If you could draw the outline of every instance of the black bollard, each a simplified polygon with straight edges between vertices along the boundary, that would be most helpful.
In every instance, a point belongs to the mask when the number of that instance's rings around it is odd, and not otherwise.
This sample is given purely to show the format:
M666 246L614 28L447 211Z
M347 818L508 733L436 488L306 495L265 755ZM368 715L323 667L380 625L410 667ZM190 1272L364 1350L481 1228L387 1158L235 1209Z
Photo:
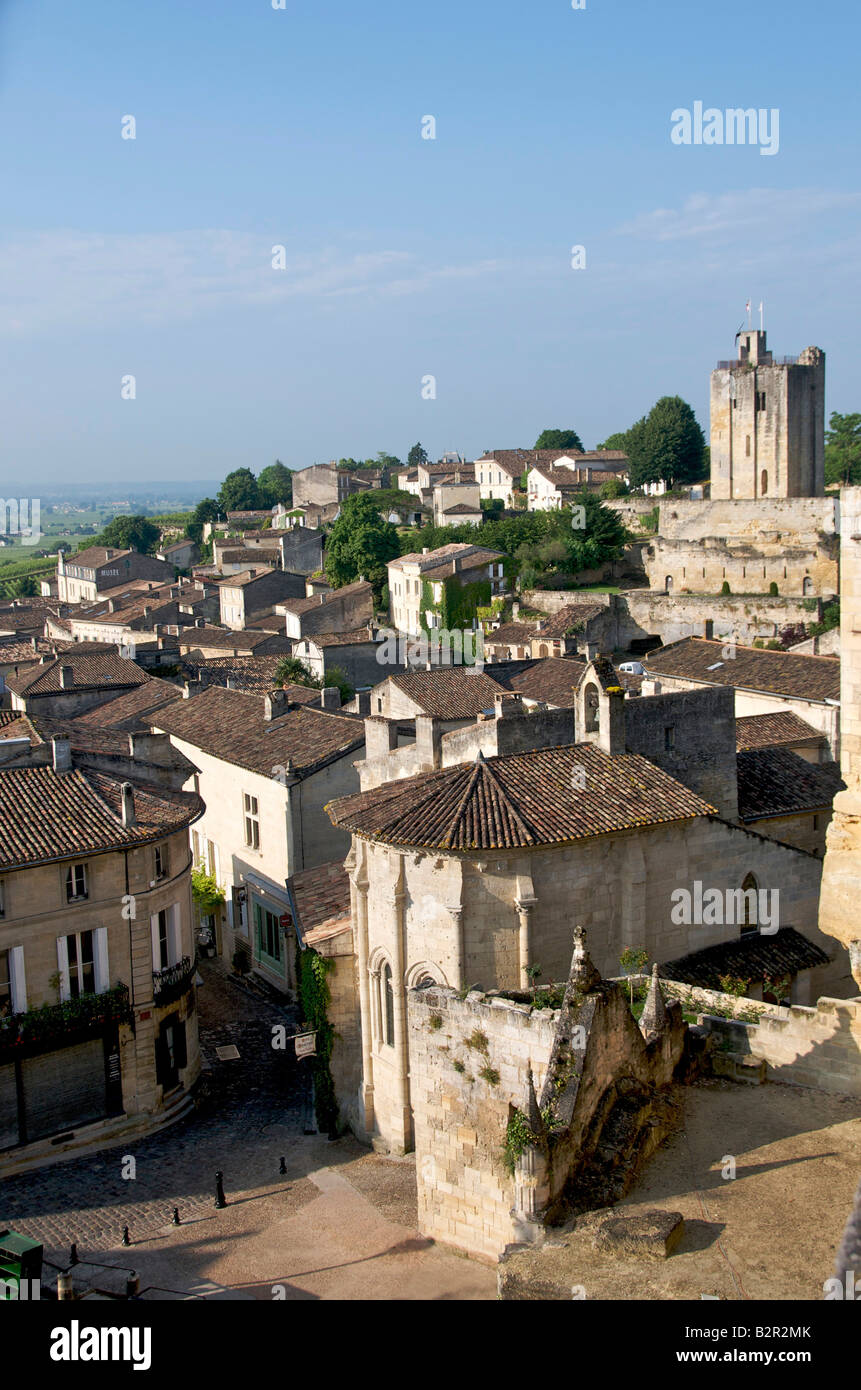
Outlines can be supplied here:
M224 1193L223 1184L223 1173L220 1169L215 1175L216 1189L215 1209L223 1209L227 1205Z
M281 1155L280 1160L279 1175L286 1175L287 1171L286 1167L285 1158Z
M178 1207L174 1207L173 1210L172 1225L177 1226L181 1225L179 1214Z
M140 1280L134 1271L131 1271L126 1280L126 1298L129 1299L137 1298L140 1291Z
M70 1249L70 1256L69 1263L70 1267L75 1265L79 1262L76 1243L72 1243Z
M128 1226L124 1226L123 1231L122 1242L121 1242L123 1246L127 1247L131 1245L129 1234L129 1230Z

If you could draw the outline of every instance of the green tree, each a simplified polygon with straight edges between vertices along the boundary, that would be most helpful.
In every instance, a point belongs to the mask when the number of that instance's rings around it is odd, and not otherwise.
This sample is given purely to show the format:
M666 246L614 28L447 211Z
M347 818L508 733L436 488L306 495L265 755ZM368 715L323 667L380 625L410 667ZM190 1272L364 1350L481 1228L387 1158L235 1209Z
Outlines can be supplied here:
M599 492L602 499L615 499L624 496L628 493L628 489L625 483L619 478L613 478L602 483Z
M407 459L407 464L410 469L415 469L420 464L425 464L428 460L428 456L421 443L416 443L410 450Z
M855 412L846 416L832 411L828 428L825 433L825 479L827 483L839 483L845 485L856 485L861 482L861 414Z
M277 504L292 504L293 497L292 482L292 472L279 459L262 470L257 479L257 485L262 505L271 507Z
M584 447L578 434L572 429L545 429L539 436L534 446L535 450L554 449L572 449L584 453Z
M224 480L218 492L218 504L221 512L255 510L262 506L258 483L252 471L247 466L232 471Z
M638 422L628 433L628 447L632 487L662 481L670 486L697 481L703 476L705 439L691 407L678 396L660 398L644 421Z
M199 501L185 527L186 535L200 546L204 524L218 519L219 509L217 502L209 497Z
M273 676L275 686L294 684L320 689L320 681L298 658L289 655L281 658L277 664Z
M13 598L33 597L37 594L36 578L32 575L25 575L7 582L6 589L6 597Z
M92 544L120 549L131 549L144 553L151 553L160 541L160 529L143 515L121 515L112 519L98 537L93 541L84 542L80 548L87 548Z
M340 513L331 530L325 552L326 574L335 587L354 582L362 575L371 582L378 598L387 577L387 563L400 554L400 540L395 526L382 518L379 509L379 503L374 491L352 494L342 502Z

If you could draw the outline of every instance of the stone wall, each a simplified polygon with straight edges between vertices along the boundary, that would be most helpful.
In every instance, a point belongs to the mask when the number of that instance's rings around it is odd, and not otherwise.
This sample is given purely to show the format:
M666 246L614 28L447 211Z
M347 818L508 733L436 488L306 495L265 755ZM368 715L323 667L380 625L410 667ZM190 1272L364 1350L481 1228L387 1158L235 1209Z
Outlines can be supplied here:
M503 1164L503 1151L511 1107L525 1106L530 1069L539 1088L543 1085L550 1059L558 1013L476 993L462 1000L452 990L410 990L408 1001L410 1068L418 1181L419 1228L424 1235L492 1261L516 1238L513 1179Z
M729 687L704 687L694 692L669 692L625 701L623 707L625 718L625 744L628 752L640 754L703 797L728 819L736 820L738 811L734 690Z
M766 1061L768 1080L806 1086L832 1093L861 1097L861 998L843 999L820 997L814 1007L793 1004L789 1009L772 1009L755 1024L709 1017L706 1021L710 1029L732 1045L732 1049Z
M818 611L805 608L803 599L762 595L722 596L718 593L703 595L685 594L677 591L675 586L671 594L650 590L630 590L618 596L616 604L618 619L616 646L625 650L633 641L656 635L666 645L689 636L711 636L717 639L732 638L742 645L752 645L756 639L774 640L786 626L812 623L818 620Z

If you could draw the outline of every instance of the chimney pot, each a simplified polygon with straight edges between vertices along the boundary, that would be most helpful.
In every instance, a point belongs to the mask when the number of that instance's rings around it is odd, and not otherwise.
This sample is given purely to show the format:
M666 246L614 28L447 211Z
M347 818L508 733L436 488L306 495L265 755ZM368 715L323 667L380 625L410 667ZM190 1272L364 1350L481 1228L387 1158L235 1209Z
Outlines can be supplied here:
M122 803L122 822L125 827L135 826L136 822L134 803L134 791L131 782L124 782L121 789Z
M271 722L281 716L288 709L287 694L283 689L272 689L264 698L264 722Z
M61 688L66 689L71 688L74 684L74 672L72 666L62 666L60 672L60 680Z

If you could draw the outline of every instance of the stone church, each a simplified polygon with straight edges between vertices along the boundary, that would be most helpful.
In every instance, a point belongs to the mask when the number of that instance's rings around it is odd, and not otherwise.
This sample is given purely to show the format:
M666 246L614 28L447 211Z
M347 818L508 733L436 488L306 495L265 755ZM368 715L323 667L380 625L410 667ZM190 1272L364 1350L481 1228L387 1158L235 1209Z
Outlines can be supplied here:
M358 1096L338 1092L343 1114L382 1147L401 1152L413 1147L407 991L424 986L510 990L567 977L573 925L585 926L595 964L603 976L618 975L624 950L645 948L649 961L673 964L748 942L766 958L766 969L790 974L792 1003L854 992L847 952L820 934L817 925L821 862L813 855L743 828L739 823L732 691L683 691L625 700L609 662L599 657L588 665L578 687L576 708L529 715L510 697L468 728L427 741L432 754L424 770L329 803L332 822L352 833L349 869L353 957L349 988L358 993L357 1064ZM712 889L728 911L680 914L672 908L679 888L693 896ZM758 926L756 896L778 893L779 919ZM737 913L728 906L753 890ZM450 740L457 761L445 753Z

